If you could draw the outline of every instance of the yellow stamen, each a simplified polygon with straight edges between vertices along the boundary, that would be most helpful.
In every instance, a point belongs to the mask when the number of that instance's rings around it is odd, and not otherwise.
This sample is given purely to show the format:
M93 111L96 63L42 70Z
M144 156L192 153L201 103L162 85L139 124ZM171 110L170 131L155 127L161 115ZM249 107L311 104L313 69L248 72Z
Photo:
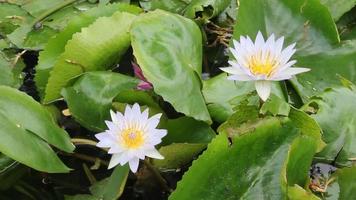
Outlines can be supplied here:
M127 128L129 129L124 130L120 135L122 139L123 143L123 145L127 148L135 149L141 146L144 142L143 132L140 130L132 128Z
M249 60L248 61L248 65L251 72L255 75L265 75L268 77L272 75L275 70L277 63L275 59L271 57L269 51L266 56L266 58L262 58L261 52L258 53L258 54L251 56Z

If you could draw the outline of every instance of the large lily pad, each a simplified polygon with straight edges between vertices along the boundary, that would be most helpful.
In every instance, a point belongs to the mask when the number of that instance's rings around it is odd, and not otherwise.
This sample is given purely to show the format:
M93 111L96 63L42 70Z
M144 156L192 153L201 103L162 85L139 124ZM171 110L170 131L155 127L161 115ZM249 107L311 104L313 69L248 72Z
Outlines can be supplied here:
M356 96L356 92L351 90L348 88L336 88L334 89L330 89L319 95L314 97L308 102L304 108L313 112L317 112L312 117L319 123L323 131L323 139L327 145L317 156L317 158L330 162L336 161L336 164L341 165L350 165L354 162L350 160L356 157L356 112L354 104Z
M247 119L243 120L246 116L240 115L242 119L234 120L238 123L246 122L237 127L225 127L221 133L212 142L204 153L193 164L187 173L183 176L183 180L179 182L176 191L170 196L170 200L181 199L287 199L288 185L302 184L306 184L308 180L308 169L311 163L313 156L320 144L320 129L315 126L315 122L305 114L300 114L301 111L293 110L289 119L285 118ZM232 145L230 145L225 134L228 134L232 140ZM313 127L311 131L305 127Z
M176 110L196 119L212 123L200 89L201 87L201 82L200 78L202 61L202 51L201 34L198 26L192 21L181 16L158 10L152 12L142 15L135 20L131 28L131 37L134 54L145 76L153 85L155 92L160 95L167 101L172 104Z

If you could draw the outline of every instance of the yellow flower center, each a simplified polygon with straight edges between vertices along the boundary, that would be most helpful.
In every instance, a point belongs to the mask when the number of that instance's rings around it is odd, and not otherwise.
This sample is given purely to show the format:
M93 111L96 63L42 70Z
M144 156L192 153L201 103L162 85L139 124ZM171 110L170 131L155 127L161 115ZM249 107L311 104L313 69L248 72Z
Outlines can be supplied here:
M139 147L144 143L144 139L143 132L140 130L132 128L127 128L129 129L124 130L120 135L123 142L123 144L126 148L135 149Z
M271 56L269 52L268 52L265 58L262 58L262 53L259 53L250 57L248 60L248 65L251 72L252 73L255 75L265 75L268 77L269 77L273 74L275 70L277 65L277 61Z

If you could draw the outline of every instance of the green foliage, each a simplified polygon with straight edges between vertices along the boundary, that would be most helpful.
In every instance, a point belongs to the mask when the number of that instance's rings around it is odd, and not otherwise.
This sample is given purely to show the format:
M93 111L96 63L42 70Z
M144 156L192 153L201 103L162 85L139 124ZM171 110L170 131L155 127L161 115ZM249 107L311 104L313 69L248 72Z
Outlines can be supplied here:
M344 14L348 11L352 9L356 4L356 0L343 0L339 1L327 0L321 0L321 3L325 5L328 8L332 15L334 20L336 21Z
M171 103L176 110L196 119L211 123L210 117L200 90L201 86L201 81L200 79L202 59L201 34L197 25L192 21L180 16L163 11L158 10L140 16L133 23L131 29L131 37L134 54L145 76L153 85L155 92L160 95L167 101Z
M319 142L315 137L315 132L311 132L299 123L293 123L295 116L290 119L284 118L277 118L255 119L251 118L245 123L240 124L249 118L241 115L236 121L235 126L227 127L208 145L208 149L193 164L187 173L183 176L183 180L179 183L176 190L170 197L170 199L188 199L186 198L198 199L281 199L286 198L288 191L288 185L300 184L304 185L307 181L309 167ZM298 121L310 124L307 115L297 115ZM229 146L226 134L230 136L233 144ZM231 132L237 132L239 135L232 135Z
M241 103L239 102L244 100L246 96L256 96L251 93L255 90L253 82L237 82L231 81L226 79L227 75L226 73L222 73L210 79L203 81L203 89L202 91L210 114L214 120L218 122L222 122L226 121L228 117L234 113L234 108ZM275 83L272 87L272 93L276 95L282 99L285 99L284 95L279 84Z
M173 143L202 143L206 144L210 142L216 135L212 128L204 122L198 121L192 118L188 117L180 117L182 118L173 119L165 121L162 121L160 126L168 130L168 135L163 138L162 144L167 145Z
M0 4L0 199L76 199L103 200L142 198L181 200L188 199L289 199L294 200L353 199L355 195L356 119L354 104L356 55L355 0L214 0L138 0L90 0L86 1L68 0L4 0ZM270 99L262 103L252 82L230 81L218 68L227 66L232 58L226 44L247 35L253 40L259 30L266 36L284 37L284 47L296 42L296 52L291 59L296 60L296 66L311 68L310 72L301 74L287 81L273 83ZM138 103L142 109L149 108L149 116L162 112L158 128L167 130L167 134L156 147L165 159L147 159L152 165L141 165L136 174L129 174L129 165L118 165L111 174L106 168L112 152L129 159L131 152L118 148L108 154L105 149L97 148L94 133L107 130L105 120L110 120L109 109L124 113L126 105ZM329 163L332 171L337 167L336 172L326 178L314 170L316 166ZM181 169L185 171L189 167L172 193ZM137 86L144 81L153 87L145 90ZM71 171L60 159L76 170L67 175L49 173L65 173ZM133 62L138 64L143 73L131 67ZM43 105L37 102L36 88ZM88 192L89 194L67 195L67 190L72 194ZM73 142L81 147L74 152ZM35 72L35 87L32 79ZM83 177L82 166L87 177Z
M333 175L331 179L330 178L331 183L327 190L325 195L327 200L336 199L342 200L346 200L354 198L356 194L356 186L354 180L355 182L356 176L356 167L354 166L350 168L339 169L334 175Z
M307 67L311 69L311 71L307 73L299 75L296 79L292 80L292 83L298 93L305 101L309 98L321 92L327 88L340 86L340 75L352 81L356 81L356 76L354 71L356 64L355 60L356 52L356 41L352 40L353 41L345 41L333 49L316 54L314 54L302 57L298 57L298 65Z
M184 16L192 19L196 18L204 20L208 20L218 15L227 8L231 1L232 0L174 0L167 0L163 1L159 0L141 0L140 2L143 7L147 10L151 10L160 9L180 14Z
M109 72L89 72L82 75L72 86L64 88L61 93L68 105L70 112L73 116L80 124L89 129L95 131L102 131L106 129L104 121L109 119L110 117L109 111L113 100L119 93L136 87L138 83L137 79L117 73Z
M202 144L194 143L196 144L182 143L175 143L167 146L164 146L159 149L159 151L164 158L165 159L159 160L153 160L153 165L154 165L160 169L178 169L185 166L186 165L196 156L206 148L206 144Z
M105 16L111 16L114 12L119 11L123 11L135 14L139 13L140 11L139 7L132 6L125 4L111 4L107 5L101 5L96 8L91 9L83 13L78 16L73 18L64 29L53 38L50 39L46 45L43 51L40 52L38 64L36 67L36 73L35 77L36 85L41 97L43 97L45 88L48 81L50 71L52 70L56 62L62 53L64 52L66 43L70 40L75 33L80 32L82 28L88 26L94 22L97 18Z
M65 47L65 51L61 55L55 63L49 77L45 92L44 103L48 103L60 98L60 92L62 88L66 86L71 79L87 71L96 71L105 70L109 68L119 60L121 56L125 53L130 44L130 37L128 33L128 29L135 16L135 15L124 12L116 12L112 17L101 17L88 27L84 28L80 32L73 35L72 39L68 41Z
M91 195L84 195L66 196L65 200L112 200L117 199L122 195L127 178L128 177L129 169L128 165L124 165L126 166L117 166L110 177L102 180L94 184L90 187Z
M306 105L304 109L313 113L312 117L316 120L323 130L323 139L327 145L317 156L317 158L328 162L335 162L339 165L352 165L353 161L349 160L356 157L356 142L355 137L356 131L355 123L356 117L354 109L355 109L353 101L356 99L356 92L347 88L336 88L334 89L330 89L319 95L312 98Z
M21 73L21 72L25 66L21 58L17 58L15 53L9 52L7 56L4 52L0 52L0 85L5 85L13 87L19 87L22 81L23 77Z
M25 94L11 88L4 86L0 86L0 112L1 123L0 128L1 139L0 146L0 151L6 155L22 163L40 171L53 172L68 172L69 170L59 159L47 143L48 143L66 152L72 152L74 147L65 131L57 126L49 113L41 105Z
M0 6L0 35L3 36L12 32L13 31L18 27L27 23L28 23L33 20L33 17L27 13L27 12L17 5L12 4L8 3L1 3Z

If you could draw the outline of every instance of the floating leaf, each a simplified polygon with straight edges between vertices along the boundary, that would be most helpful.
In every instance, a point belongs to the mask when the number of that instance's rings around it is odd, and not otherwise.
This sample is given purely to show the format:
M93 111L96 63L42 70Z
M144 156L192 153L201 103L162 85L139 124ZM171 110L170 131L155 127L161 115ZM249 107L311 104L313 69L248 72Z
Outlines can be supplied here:
M330 11L332 15L334 20L336 21L344 14L348 11L352 9L356 4L356 0L340 0L336 1L330 0L321 0L320 2L326 6Z
M325 52L331 49L333 44L339 43L339 38L335 24L327 8L318 1L316 0L307 1L301 0L295 0L291 1L287 0L241 0L236 25L235 24L234 38L238 40L240 35L248 35L254 39L258 31L261 31L266 37L273 33L278 37L285 36L285 44L290 44L296 42L298 51L295 53L298 57L305 55L313 54L321 52Z
M15 89L4 86L0 86L0 133L1 137L0 146L0 151L11 158L40 171L51 172L68 172L69 168L64 165L45 141L67 152L72 152L74 148L67 133L56 125L51 116L41 105L25 94Z
M290 119L280 119L276 118L258 119L241 124L237 135L232 135L224 131L237 131L236 127L240 122L244 121L245 116L241 114L241 119L237 120L235 126L230 129L226 129L219 135L208 145L208 149L195 161L190 169L183 177L182 181L178 183L177 189L172 194L169 199L266 199L280 199L287 198L288 186L300 183L306 184L308 177L308 169L310 165L318 143L314 133L311 133L300 124L296 124ZM229 134L232 140L232 144L230 147L225 134ZM295 170L297 163L301 170ZM299 117L309 117L306 115L296 115ZM303 118L298 121L305 121Z
M210 142L216 135L212 128L204 122L198 121L192 118L188 117L183 117L175 119L170 119L165 122L163 120L159 126L168 130L168 134L162 139L162 145L167 145L173 143L199 143L206 144Z
M173 13L177 13L183 15L186 8L191 2L193 0L164 0L166 1L158 0L140 0L140 5L146 10L151 10L160 9L168 11Z
M192 0L192 1L185 9L184 16L194 19L195 18L202 18L203 20L207 20L216 16L225 10L229 5L231 1L232 0Z
M125 53L130 44L130 37L128 31L131 23L136 16L132 14L123 12L116 12L112 17L102 17L97 20L87 28L83 28L81 32L73 35L72 39L67 42L64 53L57 60L51 72L45 92L44 103L49 103L60 98L60 92L62 88L66 86L69 80L87 71L95 71L106 70L119 60L121 56Z
M356 167L354 166L350 168L345 168L337 170L337 172L333 175L331 181L330 179L331 184L329 184L328 188L325 194L326 200L332 200L336 199L343 200L348 200L353 199L356 195L356 187L355 183L356 177Z
M113 100L120 92L131 89L136 87L139 82L139 80L135 78L112 72L88 72L80 77L72 86L64 88L61 93L68 105L70 112L73 116L80 124L89 129L95 131L103 131L106 127L104 121L110 118L109 112Z
M167 0L163 1L159 0L141 0L140 3L142 7L146 10L151 10L160 9L179 14L192 19L198 18L202 18L204 20L208 20L218 15L227 8L230 4L231 0Z
M195 156L196 156L206 148L206 144L197 144L179 143L175 143L170 145L161 147L159 150L160 154L165 158L161 160L155 159L152 161L155 166L161 169L175 169L180 168L192 161Z
M11 42L12 43L18 48L33 50L38 50L43 49L44 45L47 43L48 39L55 35L57 31L47 26L43 26L42 28L34 30L31 24L25 24L18 28L10 34L6 36Z
M74 17L68 24L66 28L55 36L55 37L49 40L45 47L43 51L40 52L38 64L36 67L36 71L35 78L36 85L41 97L43 97L45 88L48 81L50 71L54 68L55 63L63 52L64 52L67 41L71 39L73 34L77 32L80 32L82 28L87 26L91 24L98 18L104 16L111 16L114 12L119 11L124 11L136 14L142 11L137 7L125 4L110 4L108 5L100 5L97 7L87 11L78 16Z
M16 62L15 58L16 60L16 54L10 53L11 58L3 52L0 52L0 85L5 85L18 88L21 85L23 77L21 73L21 72L25 66L21 58L18 58Z
M347 88L336 88L334 89L330 89L315 97L311 98L310 102L307 103L304 109L315 113L312 117L316 120L323 130L323 139L327 145L317 156L316 158L331 162L335 160L337 165L353 165L351 159L356 157L356 112L354 102L356 95L355 91L353 91Z
M356 81L356 76L355 72L356 62L355 58L356 54L356 40L352 41L346 41L341 44L333 49L320 53L298 58L298 64L301 66L307 67L311 69L311 71L307 73L301 74L291 81L294 87L298 93L303 99L305 101L312 96L317 94L325 90L326 88L331 87L340 86L340 75L352 81Z
M70 138L66 132L61 128L57 126L52 117L47 110L42 107L42 105L37 102L27 95L15 89L4 86L0 86L0 112L9 120L20 129L32 132L44 140L56 147L67 152L72 152L74 148L73 144L70 142Z
M201 84L200 79L202 59L201 34L199 28L194 22L183 17L160 10L157 10L152 12L142 15L135 20L131 28L131 37L134 54L145 76L153 85L155 92L160 95L167 101L172 104L176 110L194 118L211 123L210 117L200 90Z
M16 29L18 27L24 24L31 22L33 19L33 17L20 7L20 6L8 3L1 3L0 6L0 35L5 36L5 35L10 33Z

